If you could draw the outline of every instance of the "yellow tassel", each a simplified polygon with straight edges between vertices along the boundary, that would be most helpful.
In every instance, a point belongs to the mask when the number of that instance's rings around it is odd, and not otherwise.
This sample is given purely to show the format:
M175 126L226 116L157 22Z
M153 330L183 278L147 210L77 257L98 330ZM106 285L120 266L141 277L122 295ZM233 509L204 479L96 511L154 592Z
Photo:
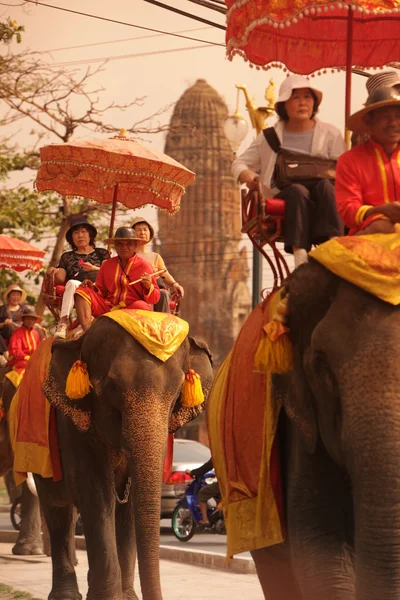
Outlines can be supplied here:
M201 384L201 378L193 369L189 369L185 375L185 379L182 386L182 390L181 401L183 406L188 407L192 407L200 405L204 402L204 396Z
M89 392L92 386L90 382L86 364L80 360L77 360L72 366L69 372L66 383L66 395L73 400L84 398Z
M254 361L256 370L271 373L283 373L291 371L293 367L293 350L292 343L289 336L289 329L279 321L271 320L264 328L265 334L260 341L256 352Z

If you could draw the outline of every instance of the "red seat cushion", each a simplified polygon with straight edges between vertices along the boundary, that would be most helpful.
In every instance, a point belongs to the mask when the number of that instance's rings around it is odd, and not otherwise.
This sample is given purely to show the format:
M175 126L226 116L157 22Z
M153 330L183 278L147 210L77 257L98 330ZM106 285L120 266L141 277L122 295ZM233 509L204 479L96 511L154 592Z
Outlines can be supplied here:
M268 215L275 216L284 216L285 212L285 201L281 199L277 198L265 198L265 211Z

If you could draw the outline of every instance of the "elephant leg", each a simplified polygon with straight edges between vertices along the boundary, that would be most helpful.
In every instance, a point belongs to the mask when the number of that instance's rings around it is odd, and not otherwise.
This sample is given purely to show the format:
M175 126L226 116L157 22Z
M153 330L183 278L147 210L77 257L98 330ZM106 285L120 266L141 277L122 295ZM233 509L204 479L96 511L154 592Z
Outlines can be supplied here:
M250 553L255 563L258 577L266 600L304 600L294 576L290 561L290 556L289 549L286 544L282 544L259 549Z
M41 535L41 522L40 507L38 498L30 492L30 491L25 481L22 486L21 507L21 524L18 537L16 542L12 549L12 553L16 555L38 555L44 553Z
M344 473L329 457L320 443L313 455L309 454L302 443L295 445L291 454L292 471L289 466L288 489L288 536L290 542L292 565L304 597L309 600L355 600L354 552L351 546L353 533L352 528L352 502L349 482Z
M13 470L11 470L3 476L5 482L10 503L12 503L21 495L22 491L22 485L16 486Z
M130 493L129 501L125 504L116 503L116 535L118 556L121 573L121 579L123 596L123 600L139 600L135 592L133 587L134 581L134 573L136 561L136 545L134 521L133 502L133 495Z
M47 525L50 538L52 562L52 588L47 600L82 600L82 596L79 592L74 565L75 548L74 527L74 506L66 498L65 486L61 483L53 483L35 475L35 480L42 507L43 515Z

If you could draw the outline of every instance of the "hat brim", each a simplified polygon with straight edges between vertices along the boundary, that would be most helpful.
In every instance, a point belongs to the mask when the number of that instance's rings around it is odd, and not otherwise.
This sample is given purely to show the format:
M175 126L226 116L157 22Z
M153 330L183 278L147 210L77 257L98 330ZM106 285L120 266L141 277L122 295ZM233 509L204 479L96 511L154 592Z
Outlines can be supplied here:
M369 105L358 111L349 117L347 121L347 129L356 133L369 133L369 127L365 120L365 116L370 113L378 109L391 106L396 106L400 107L400 100L386 100Z
M73 231L78 228L81 227L85 228L89 230L93 239L95 239L97 235L97 229L92 225L88 223L84 222L81 223L77 223L70 227L66 233L65 237L67 241L71 246L73 242L72 237L72 235Z
M306 87L311 90L316 95L317 99L317 104L316 108L318 108L320 105L322 101L323 97L323 95L321 91L316 89L311 86L296 86L292 88L290 89L292 90L288 90L288 94L285 94L280 97L279 97L278 101L276 101L274 106L276 113L277 111L277 106L280 104L285 102L291 98L292 92L296 89L302 89Z
M20 303L24 303L27 297L27 293L24 290L20 289L13 289L13 288L12 284L5 292L3 296L4 303L7 304L8 304L8 298L9 294L13 291L16 291L21 293L21 298Z
M103 241L106 244L115 244L115 242L120 241L143 241L139 238L128 238L119 237L115 238L108 238Z
M42 322L43 318L39 315L35 314L22 314L19 320L22 320L22 322L24 318L35 318L37 323L38 323Z

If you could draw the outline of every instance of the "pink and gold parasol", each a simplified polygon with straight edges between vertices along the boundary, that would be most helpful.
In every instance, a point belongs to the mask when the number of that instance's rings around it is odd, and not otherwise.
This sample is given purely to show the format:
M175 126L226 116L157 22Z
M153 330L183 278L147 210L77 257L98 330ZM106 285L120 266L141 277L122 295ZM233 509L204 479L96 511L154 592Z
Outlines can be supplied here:
M66 196L75 196L89 198L103 204L113 203L113 215L117 201L125 206L134 209L150 204L167 211L172 214L179 210L181 197L185 192L185 188L195 179L195 174L181 164L161 152L148 148L134 140L127 138L125 130L121 130L121 135L104 140L87 140L46 146L40 149L41 164L37 174L35 186L39 192L54 191Z
M4 235L0 235L0 268L11 269L18 272L29 270L38 271L43 267L43 263L45 252L24 241Z
M400 0L360 0L349 3L338 1L316 0L225 0L228 9L226 39L227 53L230 60L237 53L259 68L267 69L274 66L284 66L292 72L305 75L320 71L327 72L327 68L346 69L346 117L350 109L350 99L351 67L364 68L380 67L392 62L400 60Z

